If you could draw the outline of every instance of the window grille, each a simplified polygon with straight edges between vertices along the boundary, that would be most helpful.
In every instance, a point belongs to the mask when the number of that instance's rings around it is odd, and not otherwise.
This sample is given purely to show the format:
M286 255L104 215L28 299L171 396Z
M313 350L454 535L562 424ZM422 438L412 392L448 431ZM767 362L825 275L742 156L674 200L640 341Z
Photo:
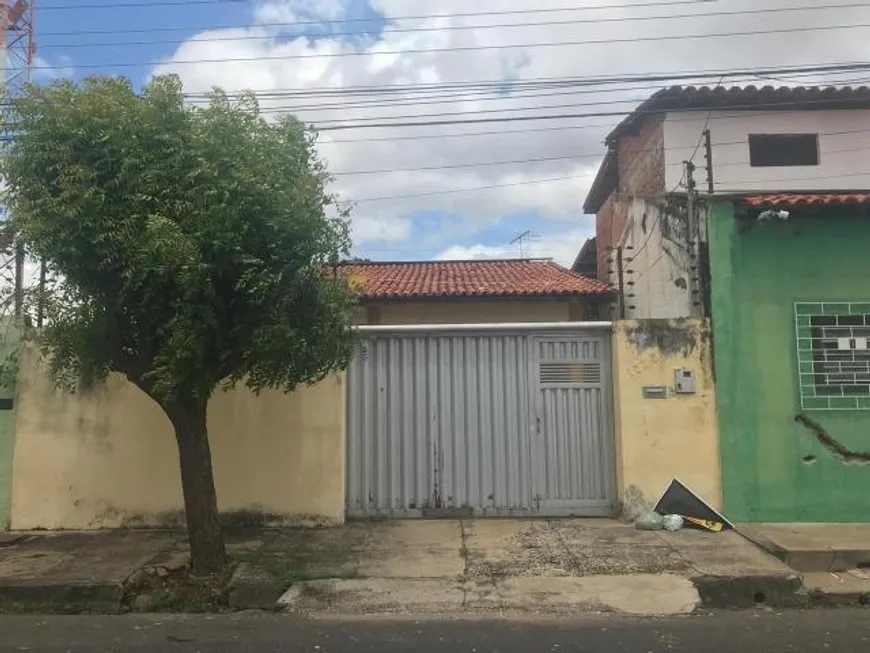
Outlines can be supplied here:
M864 302L817 302L795 303L795 311L801 408L811 410L870 410L870 301Z

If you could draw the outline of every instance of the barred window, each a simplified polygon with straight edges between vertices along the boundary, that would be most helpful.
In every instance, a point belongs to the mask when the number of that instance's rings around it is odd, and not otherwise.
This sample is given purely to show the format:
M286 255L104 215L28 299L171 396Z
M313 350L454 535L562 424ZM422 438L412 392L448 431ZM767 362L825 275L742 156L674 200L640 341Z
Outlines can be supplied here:
M870 302L854 303L819 302L815 303L796 303L795 309L801 406L806 409L829 410L870 410Z

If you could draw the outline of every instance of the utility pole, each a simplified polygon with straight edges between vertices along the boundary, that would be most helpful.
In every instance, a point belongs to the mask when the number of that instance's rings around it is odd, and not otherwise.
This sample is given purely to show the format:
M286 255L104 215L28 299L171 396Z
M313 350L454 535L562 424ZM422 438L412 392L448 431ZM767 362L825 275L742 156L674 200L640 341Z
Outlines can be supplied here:
M618 307L620 319L626 319L626 313L625 289L624 276L624 260L623 247L619 245L616 249L617 274L618 284L618 291L619 295L618 302Z
M705 129L703 133L704 139L706 168L707 190L708 194L712 195L715 191L713 172L713 159L711 139L711 133L709 129Z
M694 174L696 167L691 160L684 161L687 193L687 211L686 238L688 249L692 250L694 241L697 233L696 212L696 182L694 178Z
M712 279L710 265L708 238L708 216L704 215L704 222L699 230L698 257L698 266L701 291L701 304L704 317L712 318L712 300L711 296L712 286ZM709 207L715 192L713 157L710 129L704 129L704 144L707 186L707 206Z
M685 169L687 196L686 244L689 260L688 288L691 305L690 313L695 314L696 307L700 307L702 302L700 301L701 289L697 250L698 229L697 210L697 193L694 175L696 167L692 161L684 161Z

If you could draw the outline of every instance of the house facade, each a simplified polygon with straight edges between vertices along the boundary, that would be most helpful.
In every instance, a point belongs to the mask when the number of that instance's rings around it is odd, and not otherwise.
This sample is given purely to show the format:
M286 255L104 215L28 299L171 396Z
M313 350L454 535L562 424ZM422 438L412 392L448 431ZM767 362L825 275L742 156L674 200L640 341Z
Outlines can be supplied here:
M751 88L735 89L671 88L652 96L614 130L608 140L609 151L585 205L605 226L597 231L600 252L605 251L603 279L619 291L618 312L629 318L707 317L712 323L725 512L732 521L866 521L866 502L861 498L870 483L865 461L870 423L870 359L866 252L870 243L870 202L861 190L870 188L870 88Z
M621 299L616 316L628 318L668 318L709 313L705 221L709 198L739 197L751 194L841 192L870 188L870 163L866 162L870 139L870 90L866 88L715 88L675 87L658 92L642 104L607 136L607 153L584 204L585 212L597 215L598 278L614 287ZM696 200L694 207L687 204L689 196Z
M610 299L606 286L546 262L503 262L370 264L350 270L363 298L361 319L359 350L349 370L290 393L268 391L255 395L243 388L215 393L208 406L208 423L219 508L224 518L275 524L301 523L334 524L353 517L416 517L455 515L616 515L625 502L655 501L673 477L679 477L718 508L722 501L709 327L701 321L619 322L575 320L578 309ZM118 374L86 392L69 393L53 386L37 345L27 342L20 350L20 366L10 431L1 450L10 473L0 476L8 526L14 530L158 527L184 524L176 447L169 422L153 402ZM675 394L675 369L691 373L696 381L690 390ZM645 399L651 388L659 393L655 399Z
M867 282L870 244L870 194L783 194L718 201L710 206L709 231L716 372L725 507L733 520L753 522L842 522L870 520L866 498L870 483L870 292ZM760 219L765 211L788 212L788 218Z

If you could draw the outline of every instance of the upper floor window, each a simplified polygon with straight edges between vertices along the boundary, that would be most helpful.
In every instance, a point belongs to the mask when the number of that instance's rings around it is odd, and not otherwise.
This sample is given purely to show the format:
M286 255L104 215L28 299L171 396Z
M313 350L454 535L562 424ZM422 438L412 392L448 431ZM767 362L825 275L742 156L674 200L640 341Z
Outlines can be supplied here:
M755 167L819 166L819 153L818 134L749 134L750 166Z

